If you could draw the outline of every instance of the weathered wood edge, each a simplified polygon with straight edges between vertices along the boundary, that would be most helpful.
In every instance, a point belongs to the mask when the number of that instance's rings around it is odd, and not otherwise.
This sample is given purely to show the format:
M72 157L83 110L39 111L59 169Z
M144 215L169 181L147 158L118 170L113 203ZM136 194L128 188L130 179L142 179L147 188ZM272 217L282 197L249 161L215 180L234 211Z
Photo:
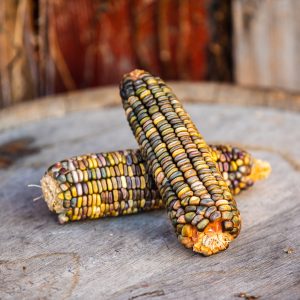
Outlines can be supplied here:
M108 86L99 88L73 92L54 96L50 96L18 104L14 106L6 108L0 111L0 132L26 123L52 117L62 117L70 112L97 109L107 107L112 107L120 104L117 86ZM225 84L201 82L170 82L170 84L179 98L185 102L194 103L221 103L245 106L255 106L272 107L276 109L280 109L297 112L300 112L300 94L279 90L261 89Z

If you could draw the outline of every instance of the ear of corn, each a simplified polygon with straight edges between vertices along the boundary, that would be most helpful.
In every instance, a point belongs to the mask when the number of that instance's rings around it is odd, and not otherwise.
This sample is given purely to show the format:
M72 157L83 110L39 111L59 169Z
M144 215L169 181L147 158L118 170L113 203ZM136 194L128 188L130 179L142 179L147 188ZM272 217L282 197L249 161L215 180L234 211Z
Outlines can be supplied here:
M153 180L146 170L146 165L143 161L139 151L130 150L128 151L120 151L105 153L91 154L70 158L57 163L50 167L41 181L44 197L50 210L58 214L60 223L88 219L95 219L108 216L114 216L130 214L163 207L163 203Z
M141 155L140 150L131 150L90 154L74 157L56 163L48 169L41 181L43 193L50 210L58 214L60 223L90 219L95 219L108 216L117 216L136 213L165 207L151 174L149 172L146 164ZM233 194L238 194L252 186L253 182L252 177L263 178L266 170L257 166L257 161L247 152L239 148L228 145L211 145L212 155L226 182ZM96 182L97 188L90 194L90 190L86 186L88 180L94 187ZM268 166L268 162L263 162L263 166ZM124 176L126 181L126 188L124 188ZM71 193L72 199L67 199Z
M212 156L211 150L197 130L179 101L169 88L160 80L140 69L125 75L121 83L120 91L129 124L140 146L142 155L146 162L162 197L166 204L169 215L175 228L180 242L185 246L205 255L210 255L226 249L231 241L237 236L240 230L240 216L235 202Z

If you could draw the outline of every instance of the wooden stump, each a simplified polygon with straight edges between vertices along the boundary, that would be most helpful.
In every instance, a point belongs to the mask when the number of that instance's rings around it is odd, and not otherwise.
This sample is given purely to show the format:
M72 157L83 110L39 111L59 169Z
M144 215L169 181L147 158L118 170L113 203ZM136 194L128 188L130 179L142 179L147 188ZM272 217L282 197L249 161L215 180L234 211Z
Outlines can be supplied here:
M218 86L219 93L194 93L212 87L203 84L201 90L198 85L174 84L174 89L181 98L194 100L186 106L197 126L209 142L237 144L246 148L256 156L270 162L274 170L268 180L258 183L250 190L237 197L243 220L242 232L227 251L208 258L202 257L182 247L177 240L165 211L159 211L132 216L58 225L56 216L50 213L43 199L33 203L32 199L42 194L39 189L27 188L27 184L37 184L48 166L57 161L72 155L89 152L115 150L137 146L128 126L115 89L102 89L71 95L50 98L29 104L27 111L22 113L22 105L5 111L5 121L16 119L14 126L2 126L0 136L0 153L2 161L6 152L5 168L0 169L0 214L2 225L0 231L0 299L20 298L79 299L145 299L150 298L165 299L235 299L235 296L244 297L244 293L264 299L298 299L300 292L299 280L300 242L300 188L299 183L300 161L300 114L285 107L286 111L262 106L264 105L247 107L230 103L228 95L232 94L232 99L244 99L246 94L254 99L262 99L263 92L270 105L273 92L249 90L226 86L228 94L224 93L225 86ZM105 107L100 107L98 99L100 95L105 96ZM35 117L28 118L28 112L35 112ZM280 94L289 100L292 95ZM227 103L212 103L216 100Z

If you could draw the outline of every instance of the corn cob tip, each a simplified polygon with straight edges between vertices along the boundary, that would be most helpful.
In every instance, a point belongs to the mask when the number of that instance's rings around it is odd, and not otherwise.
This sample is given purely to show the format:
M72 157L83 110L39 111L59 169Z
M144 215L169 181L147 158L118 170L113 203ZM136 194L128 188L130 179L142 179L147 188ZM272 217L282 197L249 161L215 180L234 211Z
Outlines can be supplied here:
M179 237L180 242L187 248L193 248L193 251L201 254L205 256L209 256L215 254L228 248L229 244L234 238L230 233L222 230L222 226L221 221L216 221L212 223L209 223L203 232L199 232L196 227L190 224L186 224L183 228L182 233Z
M254 159L253 166L251 172L251 173L248 178L254 181L263 180L265 179L270 175L271 171L271 166L269 162L257 159Z
M145 73L145 71L140 69L136 69L134 70L129 73L124 75L124 77L129 77L134 80L137 80L140 76L141 75L144 73Z
M49 175L47 174L45 175L44 175L40 182L41 182L42 190L44 198L50 211L57 213L61 213L65 211L65 209L63 206L63 202L62 200L58 198L58 192L60 189L57 181Z

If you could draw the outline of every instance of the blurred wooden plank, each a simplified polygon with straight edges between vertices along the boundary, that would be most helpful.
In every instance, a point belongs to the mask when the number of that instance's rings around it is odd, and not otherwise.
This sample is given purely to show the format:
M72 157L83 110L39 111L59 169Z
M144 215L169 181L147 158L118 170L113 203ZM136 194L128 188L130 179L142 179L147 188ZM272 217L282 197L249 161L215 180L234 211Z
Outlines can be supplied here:
M42 95L108 84L114 84L118 83L123 74L135 68L144 68L166 79L186 79L193 80L214 79L226 81L231 80L230 40L230 30L228 26L230 17L230 1L226 0L222 5L216 0L199 1L195 0L179 1L159 0L113 0L109 1L79 0L75 2L59 0L54 1L42 0L40 4L40 37L41 43L40 50Z
M260 1L244 0L233 0L234 29L235 55L235 77L237 82L241 84L268 87L277 87L299 91L300 89L300 79L299 75L300 63L300 25L299 21L300 1L288 0L264 0Z
M135 59L130 35L131 25L131 19L129 5L129 1L125 0L117 1L105 1L81 0L74 2L60 0L54 1L45 0L41 2L40 11L40 16L43 21L41 25L41 38L43 45L41 46L40 59L43 63L42 72L42 83L43 89L42 94L50 94L64 91L77 89L116 82L116 78L120 78L123 73L135 67Z
M207 79L214 81L232 81L233 77L233 57L232 53L233 49L232 42L232 16L231 12L232 0L226 0L220 1L216 0L211 3L209 10L210 22L209 28L211 39L211 41L208 46L208 53L207 62L208 66Z
M161 0L111 0L107 1L87 0L79 0L75 2L59 0L54 1L46 0L2 0L0 4L0 20L2 24L0 34L0 107L24 100L62 92L109 84L117 84L124 73L136 68L143 68L166 79L205 80L231 81L230 1L208 0L204 1L192 0L181 1Z
M25 100L34 98L38 96L38 70L35 50L37 46L33 29L33 15L32 0L20 0L16 1L4 0L0 2L0 25L1 23L0 33L0 107Z

